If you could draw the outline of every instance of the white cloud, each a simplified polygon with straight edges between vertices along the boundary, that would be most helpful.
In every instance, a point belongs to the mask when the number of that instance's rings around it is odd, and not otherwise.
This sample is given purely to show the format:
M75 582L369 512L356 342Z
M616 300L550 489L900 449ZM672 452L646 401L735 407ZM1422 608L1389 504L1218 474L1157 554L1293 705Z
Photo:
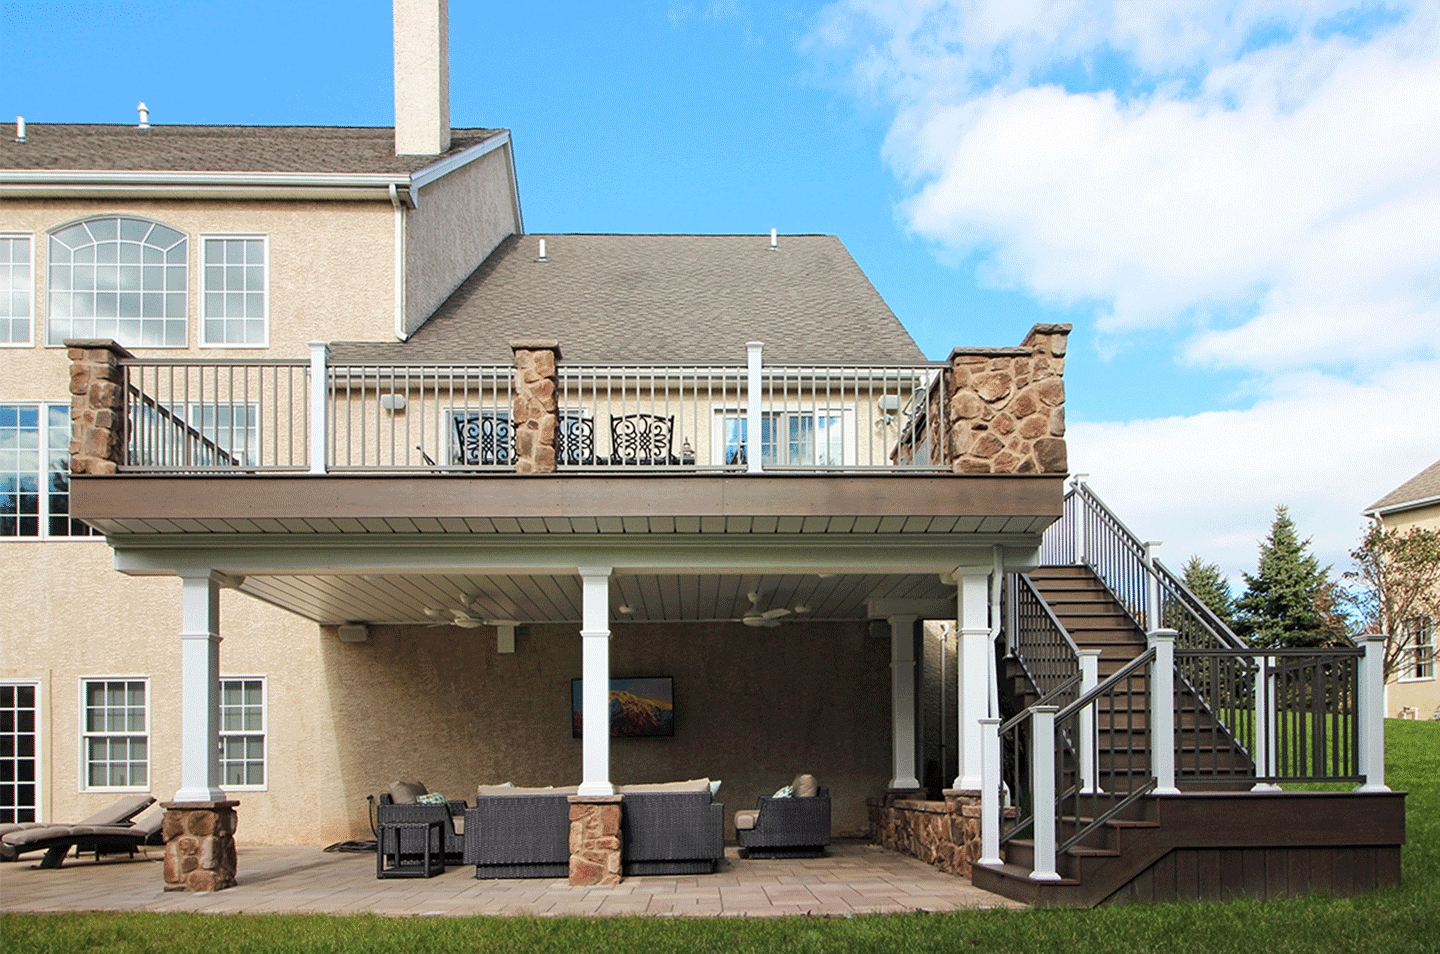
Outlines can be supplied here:
M1160 557L1176 571L1192 553L1217 564L1237 582L1240 570L1255 572L1258 541L1268 530L1276 505L1287 504L1301 534L1313 537L1313 549L1322 562L1335 564L1337 575L1348 567L1348 551L1356 545L1364 520L1362 510L1440 458L1440 433L1434 410L1440 406L1440 360L1396 364L1362 385L1312 371L1286 375L1274 382L1273 393L1250 409L1135 421L1073 424L1067 436L1072 470L1089 473L1094 489L1141 538L1166 541Z

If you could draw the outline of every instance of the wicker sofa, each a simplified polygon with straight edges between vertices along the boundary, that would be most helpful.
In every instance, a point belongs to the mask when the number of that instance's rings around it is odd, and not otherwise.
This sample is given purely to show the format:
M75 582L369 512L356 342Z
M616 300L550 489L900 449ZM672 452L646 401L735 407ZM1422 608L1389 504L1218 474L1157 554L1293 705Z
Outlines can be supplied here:
M569 869L569 795L575 794L575 787L544 789L480 786L474 807L465 811L463 863L476 865L476 878L541 878L566 877ZM708 779L686 783L622 786L622 872L627 875L711 873L724 854L724 806L711 797Z

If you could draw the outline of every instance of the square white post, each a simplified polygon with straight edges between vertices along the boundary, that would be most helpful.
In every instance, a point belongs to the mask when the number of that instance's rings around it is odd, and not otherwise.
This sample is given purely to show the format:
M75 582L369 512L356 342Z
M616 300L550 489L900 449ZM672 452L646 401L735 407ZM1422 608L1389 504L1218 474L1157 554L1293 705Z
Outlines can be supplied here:
M1355 789L1356 792L1388 792L1392 790L1385 784L1384 697L1384 651L1387 637L1383 634L1368 634L1359 638L1366 654L1360 661L1358 676L1359 688L1358 713L1361 770L1367 780Z
M1151 677L1150 724L1151 768L1156 781L1155 794L1180 794L1175 782L1174 665L1174 644L1177 631L1161 629L1150 632L1148 638L1149 645L1156 652Z
M182 626L181 631L181 785L174 797L174 802L211 802L226 800L226 795L220 786L219 741L219 594L221 576L209 570L181 575Z
M914 626L917 615L897 615L890 618L892 661L892 728L893 776L888 786L893 789L915 789L921 787L916 775L916 733L915 718L916 662L914 654Z
M955 790L978 791L983 784L980 719L989 717L989 669L996 664L990 639L988 608L989 589L988 584L989 568L958 568L954 574L957 584L957 626L958 630L957 699L958 722L957 737L958 774L952 786Z
M978 860L978 864L993 865L1004 864L1000 854L999 830L1002 807L1001 786L1001 749L999 736L1000 718L987 718L980 720L983 756L983 783L981 793L981 856Z
M313 341L309 343L311 361L310 368L310 462L309 473L313 475L323 475L327 473L328 444L328 344L323 341Z
M1055 799L1055 716L1058 711L1057 706L1035 706L1031 708L1031 733L1033 798L1034 862L1031 879L1041 881L1061 880L1056 867L1057 827Z
M1080 793L1092 794L1102 791L1097 784L1095 758L1095 735L1097 707L1093 702L1078 713L1078 730ZM1101 651L1097 649L1079 649L1079 660L1081 675L1080 695L1083 695L1098 685L1098 660Z
M1161 541L1149 541L1144 544L1145 549L1143 560L1146 569L1147 585L1146 630L1150 632L1160 629L1162 623L1160 611L1160 593L1159 578L1154 566L1156 556L1161 545Z
M582 782L578 790L580 796L607 796L615 794L609 778L609 647L611 634L608 628L609 610L609 579L612 567L578 567L582 580L582 762Z
M762 473L761 457L762 451L761 433L762 429L762 364L763 342L753 341L747 343L747 394L745 446L748 473Z
M1272 717L1273 677L1270 673L1269 656L1254 656L1255 673L1254 690L1254 733L1252 755L1257 775L1264 779L1275 775L1273 757L1274 721ZM1282 791L1280 786L1268 781L1258 781L1251 787L1255 792Z

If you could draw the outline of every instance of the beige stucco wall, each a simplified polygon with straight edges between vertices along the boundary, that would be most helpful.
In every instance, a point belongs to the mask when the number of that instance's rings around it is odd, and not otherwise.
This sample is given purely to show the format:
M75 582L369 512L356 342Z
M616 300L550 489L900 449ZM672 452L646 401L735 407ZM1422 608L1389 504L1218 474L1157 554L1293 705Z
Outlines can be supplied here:
M405 333L411 333L436 310L487 255L507 236L521 230L515 214L509 145L505 145L420 189L416 198L416 208L405 211L406 275Z
M611 740L611 779L617 784L707 776L724 781L719 795L726 808L728 838L733 839L733 813L808 771L831 789L834 830L841 835L862 835L867 829L865 798L884 789L889 777L889 640L870 638L866 624L793 623L759 631L736 624L614 624L610 671L616 676L674 676L676 735L672 738ZM581 781L581 741L570 736L570 681L581 673L581 641L576 627L536 626L518 636L514 655L497 654L493 628L374 627L366 644L345 644L328 629L320 642L325 676L334 708L339 767L328 802L349 812L349 833L326 830L325 837L368 837L365 796L383 791L398 778L419 780L449 797L473 799L476 784L563 785Z
M1415 710L1419 719L1427 720L1440 711L1440 677L1420 680L1404 679L1396 673L1386 685L1386 716L1398 717L1403 709L1410 708ZM1440 532L1440 504L1433 504L1383 516L1383 523L1386 529L1396 529L1403 533L1412 528L1422 528ZM1436 621L1436 627L1440 630L1440 621Z

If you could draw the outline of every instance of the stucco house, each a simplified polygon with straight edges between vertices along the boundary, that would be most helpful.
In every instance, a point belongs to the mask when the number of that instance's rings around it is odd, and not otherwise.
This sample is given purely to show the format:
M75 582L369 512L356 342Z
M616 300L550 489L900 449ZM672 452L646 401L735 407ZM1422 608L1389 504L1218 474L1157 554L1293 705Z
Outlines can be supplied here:
M192 806L240 804L239 842L315 844L369 835L368 797L403 779L464 799L481 784L578 785L578 798L610 799L618 783L718 779L729 816L803 772L829 787L835 836L870 836L1013 895L1051 903L1296 890L1292 870L1342 893L1396 881L1404 799L1384 787L1373 652L1254 657L1077 478L1067 487L1063 376L1069 325L1038 325L1015 346L958 346L945 361L929 361L833 235L536 235L525 232L509 131L449 127L444 2L396 2L396 128L194 127L22 125L0 140L0 307L0 582L0 743L0 822L79 817L129 791ZM611 738L609 686L617 677L666 680L669 733ZM1319 801L1276 791L1276 784L1321 779L1362 789ZM1109 844L1122 822L1161 833L1126 853ZM1341 680L1325 713L1313 707L1317 672ZM1320 719L1301 738L1288 736L1296 704ZM1316 730L1336 743L1318 756L1307 747ZM1365 870L1335 875L1341 849ZM1357 835L1336 820L1373 818ZM1261 851L1258 877L1240 855ZM1209 873L1177 880L1177 864Z
M1405 642L1399 664L1386 683L1386 714L1391 717L1428 719L1440 717L1440 681L1436 680L1437 622L1431 615L1418 614L1407 619L1396 621ZM1405 532L1415 527L1440 532L1440 461L1437 461L1367 508L1365 514L1379 521L1385 529Z

